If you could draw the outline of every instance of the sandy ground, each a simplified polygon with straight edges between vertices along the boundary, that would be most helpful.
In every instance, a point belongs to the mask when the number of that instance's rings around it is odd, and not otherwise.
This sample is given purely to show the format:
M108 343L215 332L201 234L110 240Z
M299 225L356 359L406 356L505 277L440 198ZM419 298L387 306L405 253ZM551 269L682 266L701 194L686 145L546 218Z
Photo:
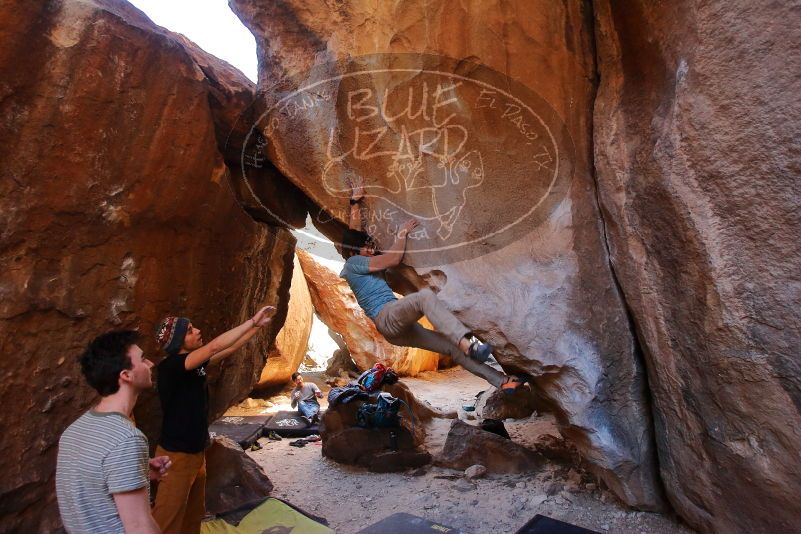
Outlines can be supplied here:
M247 453L262 466L274 485L274 495L328 520L330 526L339 534L351 534L396 512L405 512L473 533L513 533L538 513L603 533L662 534L682 534L694 532L671 516L627 510L608 492L599 488L592 476L565 465L548 464L538 471L520 475L492 475L482 479L468 480L462 472L432 466L414 472L383 474L374 474L363 469L339 464L322 457L320 441L298 449L288 445L290 439L272 441L263 438L258 441L263 449ZM402 379L419 398L445 410L458 410L461 419L468 415L459 407L473 402L476 394L488 385L464 370L456 369ZM527 419L505 422L506 427L515 442L526 445L544 433L558 433L551 418L535 415ZM265 413L289 408L286 392L268 399L273 405L264 410L255 400L231 409L230 415ZM429 429L428 449L434 455L442 446L451 421L444 420ZM326 392L329 388L319 377L306 375Z

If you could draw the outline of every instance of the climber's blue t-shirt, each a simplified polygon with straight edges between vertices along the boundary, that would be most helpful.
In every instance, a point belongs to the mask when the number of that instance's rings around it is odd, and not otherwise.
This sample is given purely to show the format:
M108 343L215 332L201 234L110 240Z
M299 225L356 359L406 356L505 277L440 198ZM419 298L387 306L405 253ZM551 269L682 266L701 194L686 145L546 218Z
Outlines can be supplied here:
M397 300L385 279L383 271L371 273L369 271L369 257L356 255L347 259L340 276L347 281L359 304L369 318L374 319L386 303Z

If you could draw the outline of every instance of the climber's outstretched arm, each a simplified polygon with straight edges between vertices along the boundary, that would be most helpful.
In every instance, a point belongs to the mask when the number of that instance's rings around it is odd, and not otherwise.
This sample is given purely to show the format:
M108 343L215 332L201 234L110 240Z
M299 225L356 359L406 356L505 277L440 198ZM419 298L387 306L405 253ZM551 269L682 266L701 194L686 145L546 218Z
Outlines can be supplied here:
M392 246L380 256L374 256L369 259L368 268L370 272L375 272L396 266L401 263L404 255L409 232L416 228L419 224L418 220L411 219L402 225Z

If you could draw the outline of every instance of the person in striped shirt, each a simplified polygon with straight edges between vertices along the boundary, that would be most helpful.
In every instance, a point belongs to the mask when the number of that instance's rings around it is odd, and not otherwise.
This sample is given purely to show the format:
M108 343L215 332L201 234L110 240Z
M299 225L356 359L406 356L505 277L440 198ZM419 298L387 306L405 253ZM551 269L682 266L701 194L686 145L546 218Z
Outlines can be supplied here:
M101 397L98 403L69 426L59 440L56 474L56 489L59 508L64 527L70 533L122 534L126 532L149 533L160 532L151 514L149 502L149 480L160 480L170 467L169 457L163 456L148 460L148 441L142 432L136 428L130 418L139 394L152 386L151 370L153 363L146 358L138 344L140 337L137 331L125 330L109 332L95 338L80 357L81 370L87 382Z

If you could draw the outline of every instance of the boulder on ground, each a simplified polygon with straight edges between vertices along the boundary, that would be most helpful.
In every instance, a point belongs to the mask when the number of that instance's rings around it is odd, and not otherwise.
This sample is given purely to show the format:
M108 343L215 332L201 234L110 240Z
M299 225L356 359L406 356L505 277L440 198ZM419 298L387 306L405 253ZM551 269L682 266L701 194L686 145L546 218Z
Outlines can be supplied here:
M328 361L325 374L332 377L344 377L357 378L360 373L353 361L347 348L346 347L335 350L332 358Z
M522 419L531 416L535 411L535 398L533 393L528 388L522 387L517 390L513 395L509 395L497 389L483 393L477 405L485 419L495 419L499 420L512 419Z
M422 424L413 424L408 417L401 414L401 426L394 428L364 428L357 426L357 413L361 405L370 401L355 400L345 404L338 404L328 409L323 416L320 431L322 442L322 452L324 456L341 463L363 466L374 472L401 471L410 468L418 468L431 462L431 455L420 447L426 435Z
M439 456L435 459L435 464L444 467L463 470L477 464L484 465L489 473L524 473L536 470L544 463L544 459L540 454L519 445L510 440L468 424L458 419L453 421L443 449Z
M487 471L486 467L480 464L476 464L467 468L464 473L466 478L471 479L480 478L486 475Z
M216 515L254 505L268 497L274 486L260 466L244 452L238 444L229 438L222 436L217 436L212 441L211 447L206 451L207 472L206 493L206 508L208 513Z

